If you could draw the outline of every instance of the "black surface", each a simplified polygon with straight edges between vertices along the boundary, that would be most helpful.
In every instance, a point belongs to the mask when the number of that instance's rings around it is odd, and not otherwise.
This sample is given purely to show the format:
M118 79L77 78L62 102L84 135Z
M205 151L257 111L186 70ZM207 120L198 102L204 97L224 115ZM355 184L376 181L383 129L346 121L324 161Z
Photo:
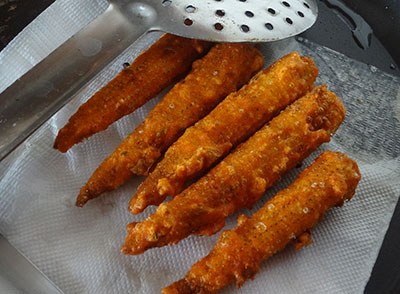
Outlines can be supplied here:
M56 0L0 0L0 50L2 50L19 32L42 12L46 8Z
M397 62L400 66L400 52L399 48L400 42L400 0L353 0L351 1L344 1L348 6L359 14L373 27L374 33L391 55Z
M364 50L357 45L351 33L351 24L346 17L332 7L328 7L325 1L319 1L320 13L316 25L306 32L302 36L340 52L350 57L375 66L383 70L396 75L400 75L399 67L400 63L400 0L342 0L346 5L363 17L375 32L371 39L371 46ZM394 294L400 293L400 205L399 202L384 241L370 279L365 289L365 294ZM55 0L0 0L0 51L4 48L21 30Z
M373 65L389 73L400 76L400 72L398 64L400 65L400 57L397 53L397 59L386 50L383 44L376 34L375 26L378 26L378 22L373 25L367 17L363 16L365 20L372 28L374 33L371 37L371 44L369 48L365 49L361 48L354 39L349 25L347 20L343 14L325 4L328 1L319 1L319 13L317 21L315 25L304 33L301 36L335 50L364 63ZM400 54L399 44L400 46L400 6L399 10L393 9L392 15L397 15L397 24L393 22L392 32L390 34L391 50ZM374 18L378 15L382 15L380 21L385 24L387 17L376 10ZM345 3L350 7L350 3L361 2L356 0L341 1ZM382 4L381 10L388 14L389 9L385 9ZM375 0L375 2L387 2L382 0ZM398 6L400 5L400 0L397 0ZM397 48L394 47L397 42Z

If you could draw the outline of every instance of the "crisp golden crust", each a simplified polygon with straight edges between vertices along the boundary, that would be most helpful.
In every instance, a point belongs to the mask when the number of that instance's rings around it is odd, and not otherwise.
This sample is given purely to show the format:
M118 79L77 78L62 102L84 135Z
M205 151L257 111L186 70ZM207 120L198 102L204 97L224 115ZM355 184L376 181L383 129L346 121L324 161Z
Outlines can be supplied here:
M149 169L165 150L169 146L181 135L184 130L209 112L220 101L227 95L241 86L249 80L253 74L263 67L263 58L260 52L252 46L244 44L216 44L207 55L193 63L192 70L185 79L174 86L146 117L143 123L136 128L97 169L87 183L81 190L77 200L77 206L83 206L88 200L96 197L105 191L114 189L130 178L132 174L146 175Z
M282 249L294 239L306 239L299 242L310 242L310 230L320 221L327 210L336 205L341 205L345 200L349 200L353 195L361 177L356 163L341 153L326 151L316 159L312 165L303 171L291 185L278 193L250 218L243 215L238 217L238 227L233 230L222 232L218 242L209 255L202 259L193 266L185 278L162 290L162 294L189 294L214 293L229 284L236 281L238 287L258 272L258 267L260 263Z
M142 211L149 205L159 205L167 195L175 196L183 190L187 182L194 179L210 167L220 158L227 154L231 148L247 138L286 106L304 95L313 88L314 82L318 74L318 70L310 57L300 57L296 51L279 60L271 66L258 74L246 85L237 92L231 94L223 101L209 114L193 126L187 129L183 135L167 150L163 159L150 174L140 187L130 203L129 208L132 213L138 213Z
M323 143L329 141L331 136L337 129L345 117L345 109L340 99L326 89L326 86L318 86L310 93L291 104L268 124L239 146L207 174L169 202L161 204L155 213L143 222L130 225L129 232L122 250L126 254L140 254L148 249L178 242L191 234L212 235L223 227L225 218L234 212L242 208L250 207L262 196L266 189L272 186L283 175L306 157Z
M131 65L124 69L112 80L79 108L77 112L70 118L68 122L59 132L53 147L62 152L66 152L69 148L96 133L104 130L115 121L132 112L154 97L175 80L183 75L190 69L192 62L202 56L212 45L212 43L184 38L168 34L166 34L147 50L137 57Z

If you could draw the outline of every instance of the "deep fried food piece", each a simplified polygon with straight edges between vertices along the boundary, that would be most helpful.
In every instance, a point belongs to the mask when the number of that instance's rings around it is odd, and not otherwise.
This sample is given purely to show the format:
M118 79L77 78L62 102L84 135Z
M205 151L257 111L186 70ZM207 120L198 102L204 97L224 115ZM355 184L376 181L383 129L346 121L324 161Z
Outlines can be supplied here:
M105 191L112 190L130 178L132 174L142 175L147 173L149 169L165 150L170 145L181 135L186 128L196 122L210 111L227 95L241 86L249 80L253 74L263 67L263 58L260 52L250 45L242 44L216 44L205 57L193 63L192 70L184 80L176 84L145 118L144 122L137 127L97 169L87 183L81 190L77 200L77 206L83 206L88 200L96 197Z
M291 185L278 193L250 218L243 215L238 217L238 227L233 230L228 230L222 233L218 242L210 254L195 264L188 273L185 278L162 290L162 294L187 294L214 293L229 284L236 281L238 288L248 279L252 278L258 272L260 263L282 249L296 237L301 243L295 243L296 249L300 249L299 244L308 245L310 241L310 230L320 221L327 210L336 205L342 205L345 200L350 200L354 193L358 183L361 178L357 164L342 153L327 151L316 159L312 165L303 171Z
M141 223L133 223L127 227L129 232L122 250L126 254L140 254L148 249L178 242L191 234L210 235L215 233L223 227L227 216L242 208L251 207L264 193L266 189L270 187L286 173L323 143L329 141L331 136L339 126L345 117L345 109L339 98L327 90L325 86L315 87L312 92L294 102L264 127L239 146L207 174L169 202L161 204L155 213Z
M167 150L163 159L150 174L139 188L129 207L132 213L138 213L142 211L149 205L159 205L167 195L175 196L184 190L185 183L195 178L210 167L220 158L226 155L231 148L247 138L285 107L311 90L318 74L318 70L310 57L300 57L298 53L294 52L277 61L271 66L258 74L246 85L237 92L231 94L223 101L208 115L191 127Z
M205 54L212 45L212 43L184 38L168 34L166 34L148 49L135 59L133 63L121 72L78 109L78 111L70 118L68 122L59 132L53 147L64 153L74 145L98 132L105 130L108 126L122 117L132 112L154 97L174 81L185 74L190 68L193 61Z

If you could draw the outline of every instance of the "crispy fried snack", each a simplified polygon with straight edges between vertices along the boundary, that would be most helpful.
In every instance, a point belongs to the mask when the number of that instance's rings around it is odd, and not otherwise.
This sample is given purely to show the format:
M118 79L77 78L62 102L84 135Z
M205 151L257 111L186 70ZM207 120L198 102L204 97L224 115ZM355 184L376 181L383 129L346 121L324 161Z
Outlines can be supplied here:
M166 34L147 50L137 57L131 65L124 69L112 80L79 108L77 112L70 118L68 122L59 132L53 147L62 152L66 152L69 148L96 133L104 130L115 121L132 112L154 97L175 80L185 74L190 68L193 61L205 54L212 45L212 43L184 38L168 34Z
M320 221L327 210L334 206L341 206L345 200L350 200L353 195L361 177L356 163L343 154L327 151L316 159L312 165L303 171L291 185L278 193L250 218L243 215L238 217L238 227L233 230L228 230L222 233L218 242L210 254L195 264L188 273L185 278L162 290L162 294L185 294L214 293L229 284L236 281L238 288L248 279L253 277L259 271L259 263L265 260L278 251L282 250L288 243L297 238L295 246L298 249L311 243L310 230Z
M88 200L96 197L105 191L112 190L130 178L132 174L144 175L161 155L183 132L189 126L196 122L210 111L227 95L241 86L249 80L253 74L263 67L263 58L260 52L252 46L244 44L216 44L205 57L193 63L192 70L184 80L176 84L146 117L144 122L135 129L97 169L87 183L81 190L76 202L77 206L83 206Z
M220 158L226 155L231 148L247 138L285 107L311 90L318 74L318 70L310 57L300 57L298 53L294 52L277 61L271 66L258 74L246 85L237 92L231 94L223 101L209 114L186 131L166 152L163 160L159 162L154 170L139 188L136 194L132 199L129 206L130 211L135 214L141 212L149 205L159 205L167 195L175 196L184 190L185 183L195 178L210 167Z
M323 143L329 141L331 136L339 126L345 117L345 109L339 98L327 90L324 85L316 88L310 93L296 101L250 138L238 147L206 175L172 200L159 206L156 212L143 222L128 225L129 232L121 252L127 254L140 254L148 249L178 242L191 234L210 235L215 233L223 227L227 216L242 208L250 207L264 194L265 190L273 185L283 175L306 157Z

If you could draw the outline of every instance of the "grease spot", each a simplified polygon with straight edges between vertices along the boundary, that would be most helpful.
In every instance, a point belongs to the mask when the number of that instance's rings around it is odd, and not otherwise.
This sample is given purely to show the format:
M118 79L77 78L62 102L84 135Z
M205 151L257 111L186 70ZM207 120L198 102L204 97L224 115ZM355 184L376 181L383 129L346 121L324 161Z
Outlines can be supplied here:
M50 92L54 90L54 87L52 83L48 81L44 80L42 80L38 82L36 86L36 92L38 96L47 96Z
M77 41L76 46L83 56L89 57L97 55L101 50L102 48L102 41L101 41L97 39L87 38L89 39L79 40Z

